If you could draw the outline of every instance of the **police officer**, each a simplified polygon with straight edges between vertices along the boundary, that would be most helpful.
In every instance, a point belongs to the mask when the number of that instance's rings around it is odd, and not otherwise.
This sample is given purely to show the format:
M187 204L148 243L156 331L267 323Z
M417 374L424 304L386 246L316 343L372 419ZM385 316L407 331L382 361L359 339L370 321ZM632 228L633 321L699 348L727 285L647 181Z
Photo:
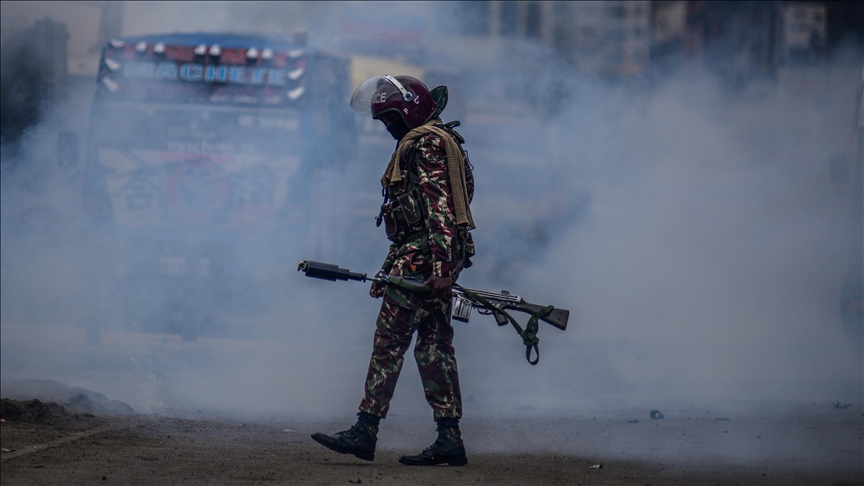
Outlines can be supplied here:
M461 147L465 140L453 129L459 122L444 124L438 116L448 100L446 86L431 91L414 77L384 75L368 79L356 89L350 105L359 112L371 111L372 117L382 121L398 144L381 181L385 196L377 224L383 223L391 245L379 274L422 280L431 291L413 291L376 282L370 288L370 296L384 299L376 323L372 354L365 384L365 395L360 404L357 423L350 429L330 435L319 433L313 434L313 439L332 450L373 461L380 419L386 417L403 361L414 332L418 334L414 351L426 398L433 411L438 433L437 440L420 454L401 457L400 462L407 465L466 465L467 459L459 428L462 409L451 322L451 288L462 269L470 266L475 247L469 231L474 228L469 205L473 195L474 183L470 163Z

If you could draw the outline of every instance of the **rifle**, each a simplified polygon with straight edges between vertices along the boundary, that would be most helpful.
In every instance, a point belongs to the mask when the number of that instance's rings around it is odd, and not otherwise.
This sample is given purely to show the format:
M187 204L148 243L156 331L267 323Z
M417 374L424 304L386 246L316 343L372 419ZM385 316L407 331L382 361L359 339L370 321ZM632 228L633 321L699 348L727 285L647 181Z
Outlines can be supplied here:
M462 322L468 322L473 308L477 308L479 313L485 315L493 315L498 325L503 326L510 323L521 337L526 348L526 360L532 365L539 363L539 353L537 333L539 319L561 330L566 330L569 317L569 310L555 308L551 305L545 306L530 303L518 296L505 291L497 293L471 289L453 283L453 292L454 301L452 318ZM301 261L297 271L302 271L308 277L332 281L340 280L367 281L379 282L416 292L431 292L431 286L424 286L421 280L385 275L368 278L365 273L355 273L335 265L312 261ZM507 310L517 311L530 314L529 320L524 330ZM535 353L535 360L531 359L531 350Z

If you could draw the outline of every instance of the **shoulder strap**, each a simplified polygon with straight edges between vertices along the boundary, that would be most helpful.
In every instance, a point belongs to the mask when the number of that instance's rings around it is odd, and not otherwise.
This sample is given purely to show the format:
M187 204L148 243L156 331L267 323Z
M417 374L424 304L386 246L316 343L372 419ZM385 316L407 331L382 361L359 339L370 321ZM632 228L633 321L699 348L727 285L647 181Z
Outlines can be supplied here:
M414 143L406 152L400 162L400 169L406 171L408 182L415 185L419 183L419 176L417 172L417 167L413 160L417 150L417 143Z
M465 139L459 133L454 130L454 128L460 126L462 122L455 120L450 122L436 126L443 129L452 136L455 140L460 146L465 143Z

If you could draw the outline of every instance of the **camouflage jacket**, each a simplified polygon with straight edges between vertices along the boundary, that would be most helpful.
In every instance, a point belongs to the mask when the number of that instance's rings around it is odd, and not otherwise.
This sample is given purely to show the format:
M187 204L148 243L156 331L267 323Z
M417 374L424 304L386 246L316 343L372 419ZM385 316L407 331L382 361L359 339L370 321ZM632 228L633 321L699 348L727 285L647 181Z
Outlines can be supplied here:
M381 269L384 273L401 276L428 276L430 265L433 275L455 278L470 256L474 255L474 241L466 228L457 228L452 196L444 141L438 135L428 134L420 138L400 163L403 180L387 189L391 198L408 190L409 178L408 171L413 168L419 180L417 185L421 199L420 203L426 210L425 225L429 236L411 241L393 243ZM470 163L466 157L466 180L469 202L473 198L474 184Z

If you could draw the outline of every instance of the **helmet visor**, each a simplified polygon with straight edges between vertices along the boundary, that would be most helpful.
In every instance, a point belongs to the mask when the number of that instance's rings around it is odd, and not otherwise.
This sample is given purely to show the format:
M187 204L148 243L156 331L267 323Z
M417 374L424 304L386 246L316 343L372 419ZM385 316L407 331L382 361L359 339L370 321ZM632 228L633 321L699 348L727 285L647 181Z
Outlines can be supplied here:
M366 113L370 111L374 95L378 89L377 88L388 81L382 76L374 76L361 83L359 87L356 88L351 98L350 105L354 110L360 113Z

